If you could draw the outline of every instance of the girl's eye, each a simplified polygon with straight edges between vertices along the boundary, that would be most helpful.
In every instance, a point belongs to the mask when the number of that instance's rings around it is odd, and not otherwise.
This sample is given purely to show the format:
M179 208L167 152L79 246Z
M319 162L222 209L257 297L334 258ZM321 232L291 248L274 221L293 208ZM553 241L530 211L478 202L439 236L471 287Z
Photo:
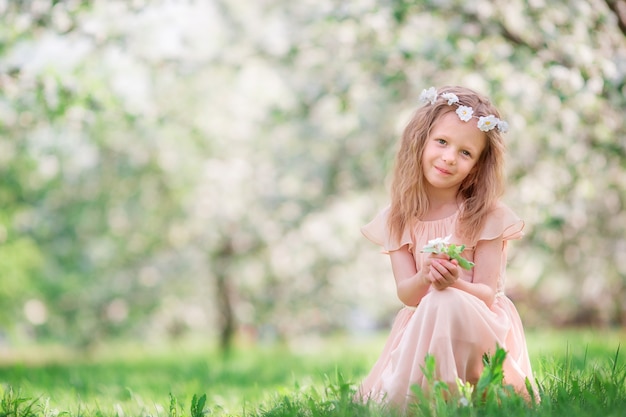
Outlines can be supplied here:
M436 139L436 142L443 145L447 143L446 142L444 139Z
M471 153L470 152L466 150L463 150L461 151L462 155L463 155L467 157L471 157Z

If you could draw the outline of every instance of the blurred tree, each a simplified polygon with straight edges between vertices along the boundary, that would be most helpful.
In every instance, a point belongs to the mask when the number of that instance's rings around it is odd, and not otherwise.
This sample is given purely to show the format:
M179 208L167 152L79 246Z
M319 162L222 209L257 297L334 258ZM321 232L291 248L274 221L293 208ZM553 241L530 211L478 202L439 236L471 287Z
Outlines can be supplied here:
M172 184L164 173L161 159L167 150L149 135L158 127L137 116L115 89L115 72L98 71L107 65L106 54L115 51L116 40L102 44L93 39L80 21L90 2L22 2L10 4L4 16L6 58L3 64L3 101L5 105L2 146L9 151L3 169L4 216L8 225L3 253L23 279L16 273L7 277L12 286L21 285L23 290L7 292L14 305L22 305L29 299L42 300L50 320L30 321L39 336L62 337L67 341L87 346L105 336L127 330L147 316L158 305L160 293L152 281L142 281L141 269L152 264L152 257L172 248L169 239L163 239L163 232L181 212L178 201L181 183ZM9 310L12 319L19 323L20 312Z
M375 6L365 2L339 6L288 5L278 1L264 10L264 36L258 37L259 28L246 22L236 26L242 30L242 37L254 39L259 55L271 63L293 95L286 110L273 108L268 124L272 139L287 130L303 144L290 155L288 147L273 151L298 164L279 163L302 184L317 180L319 193L298 194L319 209L354 192L361 193L383 180L397 133L398 109L414 107L406 101L417 96L421 88L433 84L462 83L483 90L496 99L512 121L514 131L509 135L511 184L509 197L529 223L528 238L513 265L518 291L531 291L526 298L531 322L542 320L544 306L551 306L553 322L624 323L625 275L619 260L625 251L624 174L625 131L619 115L624 109L625 42L612 11L601 2L478 2L396 2ZM306 159L298 158L298 149L306 149ZM323 280L324 272L308 279ZM277 242L270 247L279 250L285 249ZM316 271L310 262L304 270ZM300 224L306 224L306 209ZM325 253L317 261L329 258Z
M626 138L622 116L625 106L626 48L621 1L424 1L358 2L270 0L265 2L63 1L0 2L0 175L0 262L7 285L0 290L0 324L8 329L25 324L38 334L86 344L111 334L179 334L190 329L216 335L226 350L241 326L258 331L257 337L280 338L352 326L352 313L364 310L381 321L396 307L388 263L357 232L386 202L385 185L399 134L423 87L460 83L490 94L509 120L510 184L507 199L528 223L527 238L516 246L511 263L511 286L529 323L543 323L548 304L551 322L625 323L626 271L621 260L626 250Z

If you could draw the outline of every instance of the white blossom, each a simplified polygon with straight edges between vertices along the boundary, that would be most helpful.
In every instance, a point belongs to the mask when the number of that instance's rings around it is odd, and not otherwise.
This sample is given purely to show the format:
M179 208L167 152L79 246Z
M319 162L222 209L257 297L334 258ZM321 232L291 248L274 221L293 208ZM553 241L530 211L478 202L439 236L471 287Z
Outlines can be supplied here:
M437 91L435 87L431 87L428 89L424 89L420 95L419 100L423 103L428 103L433 104L436 102L437 98Z
M424 250L433 249L434 253L439 253L445 251L446 247L450 244L450 240L452 235L445 236L447 237L433 239L428 241L427 245L424 246Z
M500 132L504 133L508 132L509 128L509 124L506 121L502 120L498 120L497 127Z
M448 105L452 105L459 102L459 100L457 96L453 93L444 93L440 96L444 99L448 101Z
M472 107L460 105L457 109L456 112L459 118L463 121L467 122L471 119L473 115L473 111Z
M500 121L499 119L492 115L488 115L490 116L481 116L478 121L477 125L480 130L486 132L491 130L497 126Z

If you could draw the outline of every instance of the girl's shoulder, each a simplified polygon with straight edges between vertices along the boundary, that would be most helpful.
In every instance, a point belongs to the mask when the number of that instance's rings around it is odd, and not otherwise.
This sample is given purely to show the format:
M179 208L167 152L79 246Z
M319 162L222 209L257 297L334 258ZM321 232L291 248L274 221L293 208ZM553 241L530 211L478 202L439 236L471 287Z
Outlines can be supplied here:
M498 202L494 206L486 215L483 228L477 240L491 240L501 236L504 240L520 239L523 235L523 231L525 223L509 206L502 202Z
M508 215L517 216L514 211L513 209L512 209L506 204L504 202L498 201L492 208L488 213L487 216L497 216Z
M441 218L430 220L421 220L415 219L408 221L404 228L399 236L395 236L390 233L389 220L390 204L380 210L371 221L361 228L362 234L369 240L378 245L383 247L383 252L387 253L398 249L406 245L411 253L416 244L421 244L436 237L443 237L454 232L456 224L459 214L458 210Z

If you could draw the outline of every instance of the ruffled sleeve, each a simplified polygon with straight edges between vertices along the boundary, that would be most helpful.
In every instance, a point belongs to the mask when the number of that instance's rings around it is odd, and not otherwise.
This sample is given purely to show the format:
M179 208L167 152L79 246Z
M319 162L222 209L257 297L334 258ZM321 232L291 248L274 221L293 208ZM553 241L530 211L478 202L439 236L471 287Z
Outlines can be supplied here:
M477 240L492 240L502 236L504 241L510 240L519 239L523 236L524 221L519 218L511 209L503 204L499 204L493 211L489 213L482 231Z
M399 249L405 245L409 246L409 251L413 252L413 246L414 244L409 229L404 230L400 239L394 238L391 236L388 224L388 218L390 209L389 205L375 216L373 220L361 228L362 234L368 239L374 243L382 247L384 253L388 253Z

